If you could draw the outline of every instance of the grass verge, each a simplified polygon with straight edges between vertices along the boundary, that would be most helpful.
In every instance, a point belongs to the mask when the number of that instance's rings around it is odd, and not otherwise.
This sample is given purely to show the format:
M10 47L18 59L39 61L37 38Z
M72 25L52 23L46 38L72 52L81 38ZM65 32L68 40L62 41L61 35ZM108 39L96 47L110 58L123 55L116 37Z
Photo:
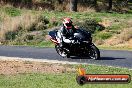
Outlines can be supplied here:
M15 44L17 45L10 45L13 46L23 46L36 47L49 48L54 48L55 45L51 42L49 41L44 41L35 45L31 43L32 44L27 44L23 45L22 43L22 45L18 44L19 45ZM130 47L122 47L110 46L106 46L98 45L96 46L100 49L109 50L123 50L132 51L132 48Z
M100 48L98 49L111 50L125 50L132 51L132 48L130 47L122 47L110 46L104 46L100 45L96 47Z
M109 46L98 45L96 46L100 49L109 50L125 50L132 51L132 48L130 47L123 47ZM43 47L54 48L54 44L52 42L48 41L44 42L46 41L42 42L34 46L35 45L26 45L28 46L41 47Z
M66 72L64 73L56 73L58 74L52 73L53 74L47 73L43 73L45 74L40 73L36 73L24 74L26 73L20 74L7 76L5 75L0 75L0 88L81 88L79 87L84 88L106 88L107 85L107 88L130 88L132 85L132 83L126 84L87 84L83 86L79 86L76 82L76 78L77 74L76 72ZM88 65L83 65L83 66L86 70L88 74L128 74L132 75L132 70L131 70L124 68L117 68L104 66ZM75 65L69 65L75 68L79 67L76 65Z

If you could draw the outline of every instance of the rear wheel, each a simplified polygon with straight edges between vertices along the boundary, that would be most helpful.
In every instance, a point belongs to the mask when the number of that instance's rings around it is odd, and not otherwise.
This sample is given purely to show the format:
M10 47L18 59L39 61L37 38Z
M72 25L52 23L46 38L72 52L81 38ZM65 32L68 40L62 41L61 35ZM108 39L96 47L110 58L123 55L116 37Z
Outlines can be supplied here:
M60 45L55 45L55 48L57 52L61 57L65 58L69 58L70 56L70 55L66 53L66 50L61 48L61 47L58 46Z
M92 44L89 51L89 56L90 58L95 60L100 59L100 52L98 48L93 44Z

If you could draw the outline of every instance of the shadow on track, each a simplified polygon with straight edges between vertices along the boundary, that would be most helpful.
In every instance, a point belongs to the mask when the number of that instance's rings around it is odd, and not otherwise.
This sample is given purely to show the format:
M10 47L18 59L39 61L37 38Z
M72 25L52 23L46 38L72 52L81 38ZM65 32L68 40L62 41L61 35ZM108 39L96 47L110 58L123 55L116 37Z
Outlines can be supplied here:
M125 58L121 58L109 57L102 57L99 59L97 60L110 60L123 59L127 59ZM92 59L89 57L71 57L71 59Z
M125 58L120 58L108 57L102 57L98 60L111 60L122 59L127 59Z

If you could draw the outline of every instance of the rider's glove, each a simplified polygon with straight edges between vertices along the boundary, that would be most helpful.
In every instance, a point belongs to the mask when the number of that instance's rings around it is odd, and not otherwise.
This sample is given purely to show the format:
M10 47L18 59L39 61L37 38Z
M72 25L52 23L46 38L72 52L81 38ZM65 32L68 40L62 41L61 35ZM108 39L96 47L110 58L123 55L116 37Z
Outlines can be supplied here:
M76 40L71 40L71 43L74 43L75 41Z

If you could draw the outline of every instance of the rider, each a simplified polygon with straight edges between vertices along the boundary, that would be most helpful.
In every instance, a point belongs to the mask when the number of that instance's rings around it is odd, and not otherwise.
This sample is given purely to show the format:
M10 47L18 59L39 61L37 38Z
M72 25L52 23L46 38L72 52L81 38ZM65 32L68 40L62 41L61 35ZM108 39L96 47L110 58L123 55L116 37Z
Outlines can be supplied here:
M63 42L68 43L72 42L70 41L73 37L73 35L76 30L77 29L73 26L72 22L73 23L71 20L71 18L65 18L63 22L63 24L59 31L58 30L59 35L58 33L60 41L60 46L64 45L63 44Z

